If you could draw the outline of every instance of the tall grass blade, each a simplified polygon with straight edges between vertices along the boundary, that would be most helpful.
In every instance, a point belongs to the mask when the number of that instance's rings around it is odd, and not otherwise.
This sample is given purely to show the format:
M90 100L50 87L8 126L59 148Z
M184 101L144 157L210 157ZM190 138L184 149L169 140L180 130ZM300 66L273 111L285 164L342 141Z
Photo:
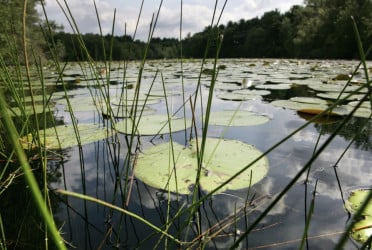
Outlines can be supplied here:
M56 190L56 192L65 195L81 199L87 201L95 202L96 203L113 209L130 216L148 226L157 232L165 236L171 240L179 244L184 244L184 242L182 242L166 232L160 228L152 224L140 216L125 209L116 206L110 203L97 199L93 197L74 192L72 192L64 190Z
M14 147L19 163L23 170L25 178L29 186L34 200L39 210L42 217L48 228L51 237L55 244L58 249L66 249L63 239L55 225L53 218L45 204L46 204L36 180L34 175L28 162L27 157L20 144L19 139L19 135L15 127L13 122L6 109L7 106L1 89L0 91L0 111L3 116L3 123L5 128L8 133L9 140Z
M372 92L371 81L369 80L369 76L368 69L366 63L366 54L364 51L362 42L359 33L357 25L353 17L352 18L353 26L360 57L361 59L361 63L363 64L366 81L366 83L368 90L368 95L371 106L372 108ZM347 227L345 232L335 247L335 249L342 249L344 246L349 236L350 232L352 232L353 227L357 221L358 220L353 220ZM367 206L372 200L372 191L370 191L366 198L364 202L360 207L358 211L354 214L353 218L360 218ZM371 119L371 115L368 119L370 121ZM369 242L371 242L371 238L370 236ZM368 49L367 53L371 50L369 49ZM371 245L369 245L370 249Z

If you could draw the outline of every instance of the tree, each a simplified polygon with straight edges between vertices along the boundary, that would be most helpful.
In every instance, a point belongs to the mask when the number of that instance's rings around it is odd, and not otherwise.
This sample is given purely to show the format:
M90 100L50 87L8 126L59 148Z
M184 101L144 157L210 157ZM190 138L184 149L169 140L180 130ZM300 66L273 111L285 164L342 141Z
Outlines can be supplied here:
M6 63L23 62L23 14L24 2L17 0L0 0L0 20L2 24L0 27L0 55ZM39 57L44 57L43 48L46 45L40 27L41 20L37 12L36 7L39 1L33 0L29 0L26 9L26 21L25 25L26 31L26 43L31 53Z
M306 57L329 58L355 58L357 54L355 39L351 17L353 16L358 26L362 36L363 41L367 43L371 43L371 36L367 34L369 31L372 12L372 2L368 0L307 0L305 8L300 13L301 20L297 27L297 33L295 39L295 43L298 47L298 51L306 51Z

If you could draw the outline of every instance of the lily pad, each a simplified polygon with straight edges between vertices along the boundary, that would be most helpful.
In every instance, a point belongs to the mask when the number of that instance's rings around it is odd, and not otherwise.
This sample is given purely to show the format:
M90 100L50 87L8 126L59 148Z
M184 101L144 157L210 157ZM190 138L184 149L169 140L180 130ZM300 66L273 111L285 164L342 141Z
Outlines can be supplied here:
M282 83L280 84L264 84L256 86L255 88L259 89L263 89L280 90L287 90L291 88L291 84L286 83Z
M335 92L326 92L324 93L318 93L317 96L327 99L335 100L339 99L343 99L346 98L348 100L361 100L364 96L359 94L355 94L348 97L349 93L343 93L340 95L339 93Z
M272 101L271 104L275 106L280 107L296 110L313 109L320 110L324 110L328 108L328 106L323 104L308 103L304 103L290 100L275 100L277 101Z
M156 115L142 116L139 121L140 121L134 133L138 135L148 135L165 134L169 133L169 127L168 123L169 119L167 115L163 114L158 114ZM171 124L171 128L172 132L181 131L185 129L185 123L188 129L191 125L191 121L187 119L183 118L175 117L170 118ZM115 124L115 128L118 132L126 134L131 134L133 129L133 120L129 118ZM137 124L138 122L134 123Z
M352 227L351 237L355 240L362 243L365 243L372 234L372 216L365 216L364 218L356 223L355 224L353 228Z
M136 104L139 106L156 104L160 102L160 98L149 97L148 99L138 99L137 101L133 101L133 99L126 99L114 98L110 101L113 105L122 106L133 106Z
M151 99L150 97L165 97L164 90L162 89L154 89L153 91L152 89L150 93L146 93L145 95L149 96L150 99ZM166 94L168 97L171 96L177 96L181 95L181 91L179 90L166 90ZM152 98L153 100L156 98Z
M19 107L14 107L8 108L8 113L11 117L15 117L20 116L24 114L27 116L29 116L34 114L34 109L36 114L40 114L44 112L49 112L49 110L53 111L55 109L52 107L44 107L43 105L39 105L35 104L34 108L30 105L26 106L25 107L22 111ZM0 116L1 117L2 117L1 113Z
M236 94L249 95L257 95L261 96L270 95L271 93L270 91L266 90L245 89L242 89L238 90L232 92Z
M339 93L342 91L346 92L344 93L356 91L359 87L360 86L348 86L345 88L344 89L344 84L332 84L316 83L314 84L309 84L308 87L314 90L324 92L334 92ZM361 90L360 93L365 93L366 90Z
M230 91L238 90L242 88L241 87L236 85L230 84L216 84L215 87L215 89Z
M42 146L43 146L49 149L55 149L72 147L78 145L78 140L77 140L74 128L72 124L68 125L62 125L54 127L39 131L40 138ZM106 128L101 128L94 124L79 124L77 127L79 135L80 140L82 145L86 144L106 138L112 135L112 131ZM20 139L22 146L26 149L35 148L36 146L35 142L36 138L35 139L31 133Z
M347 110L344 108L340 107L336 107L331 111L326 112L323 116L329 117L332 116L342 116L347 114ZM324 109L298 109L297 112L300 113L312 115L317 115L324 112L326 110Z
M361 206L366 199L370 191L372 190L368 189L359 189L352 191L349 196L347 201L345 203L345 207L350 213L354 213L358 211ZM365 210L364 211L363 215L367 215L372 216L372 200L370 200Z
M366 101L361 104L361 105L353 114L353 116L358 117L364 118L368 118L370 117L372 113L372 109L370 107L370 102ZM349 103L346 105L341 106L346 109L348 114L349 113L352 112L352 111L355 107L357 105L358 101L354 101Z
M125 106L111 106L111 110L110 110L106 108L102 108L101 112L104 117L109 117L113 116L115 118L127 118L131 116L130 111L131 113L131 108L129 108ZM145 106L137 109L137 116L139 116L142 111L143 116L144 115L151 115L155 113L157 111L156 110L146 106Z
M267 116L259 115L253 112L240 110L227 110L223 111L213 112L210 115L209 125L228 126L248 126L264 124L270 120Z
M358 242L365 243L372 234L372 200L368 200L367 206L365 208L362 212L363 218L357 221L353 227L351 233L351 237ZM346 210L353 214L357 212L361 207L368 197L370 192L372 192L372 189L358 189L351 191L347 201L346 200L345 205Z
M371 109L371 102L369 101L365 101L361 103L360 108L364 108ZM355 107L356 106L359 104L359 101L351 101L353 102L349 102L348 105L351 106Z
M289 99L292 101L304 103L308 103L319 104L327 105L328 102L327 101L320 98L312 97L293 97Z
M262 96L256 95L250 95L242 94L231 92L226 92L228 93L224 93L217 95L217 97L223 100L240 101L254 100L258 100L262 99Z
M36 102L40 102L44 101L46 102L48 98L48 96L40 95L36 95L32 97L30 96L25 96L25 97L20 99L21 102L26 103L32 102L32 100ZM12 101L15 102L15 100Z
M335 80L343 80L348 81L351 77L351 75L345 74L338 74L337 76L332 79Z
M326 115L325 115L318 117L315 120L314 117L316 115L302 112L300 110L298 111L297 112L298 116L308 121L312 120L312 122L319 124L332 124L337 122L341 120L342 118L341 116L337 116L331 115L332 116Z
M145 183L153 187L183 194L188 194L193 192L193 184L195 180L198 167L197 163L196 140L191 140L191 147L185 147L174 142L172 144L169 142L157 145L144 151L138 158L135 173L136 177ZM237 172L245 167L262 154L259 150L252 146L236 140L228 140L211 138L207 138L200 178L200 184L203 191L209 192L215 189ZM245 188L255 184L264 178L268 171L269 164L267 158L263 157L244 172L217 191L222 192L228 189L233 190ZM174 154L174 164L173 162L172 151Z

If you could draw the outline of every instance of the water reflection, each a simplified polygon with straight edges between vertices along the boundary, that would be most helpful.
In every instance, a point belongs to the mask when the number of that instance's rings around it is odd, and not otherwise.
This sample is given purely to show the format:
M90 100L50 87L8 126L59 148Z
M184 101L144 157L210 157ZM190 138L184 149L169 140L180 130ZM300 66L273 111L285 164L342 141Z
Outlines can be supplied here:
M51 190L64 189L88 195L108 202L132 212L164 229L167 222L176 218L166 231L196 248L202 240L209 239L205 249L224 249L230 246L261 214L310 160L314 153L324 144L341 121L329 124L311 123L268 154L270 169L268 175L260 182L249 189L229 191L211 197L203 202L198 210L191 215L181 212L191 208L192 197L172 194L150 187L133 177L132 165L136 148L128 149L129 138L121 134L107 139L79 147L73 147L59 152L62 158L48 160L48 184ZM309 249L333 248L350 217L343 207L343 200L349 190L358 186L370 186L372 157L371 153L371 122L361 118L351 118L327 147L296 182L275 205L268 214L239 246L242 249L253 248L297 249L301 241L311 200L316 190L315 207L308 234ZM173 248L181 247L170 240L162 238L142 222L104 206L71 197L52 195L51 205L57 222L67 242L78 249L119 248L123 249L164 247ZM252 100L241 103L213 98L213 110L234 109L238 108L263 114L270 118L270 122L257 126L233 127L209 126L207 136L240 140L252 145L264 152L307 122L294 111L270 106L271 100L286 99L295 96L315 96L306 85L296 85L290 91L274 90L261 100ZM23 223L22 242L43 242L43 233L30 231L35 225L27 226L39 220L32 209L23 209L30 206L26 187L22 183L11 187L2 197L2 218L7 227L16 216L21 219L8 228L9 235L16 234ZM187 98L191 97L185 106L188 119L193 116L199 119L203 106L192 102L197 79L194 73L200 69L190 62L185 78ZM93 122L110 124L111 120L103 120L98 110L74 112L80 123ZM184 145L189 138L201 135L201 122L197 120L197 130L192 129L172 134L173 140ZM231 62L228 80L240 82L245 75L241 62ZM141 137L141 149L169 140L171 135ZM82 87L69 90L78 100L92 91L96 95L96 87L87 88L87 83ZM72 117L64 108L57 106L58 123L72 123ZM171 96L168 100L170 110L174 111L185 103L180 96ZM264 69L264 77L273 78L277 66L272 65L273 69ZM150 106L160 112L166 112L163 101ZM205 101L208 97L209 89L203 87L199 94ZM154 71L148 71L146 77L145 86L152 81ZM114 96L121 92L120 83L109 92ZM176 86L174 77L172 73L167 75L171 85ZM309 72L304 79L300 76L292 77L294 81L305 81L309 76ZM198 107L192 115L190 102ZM350 249L354 246L350 241L344 248ZM20 193L21 197L13 197L11 193ZM136 71L132 67L128 74ZM201 81L209 81L206 76ZM216 90L216 95L224 90ZM190 220L190 225L184 223Z

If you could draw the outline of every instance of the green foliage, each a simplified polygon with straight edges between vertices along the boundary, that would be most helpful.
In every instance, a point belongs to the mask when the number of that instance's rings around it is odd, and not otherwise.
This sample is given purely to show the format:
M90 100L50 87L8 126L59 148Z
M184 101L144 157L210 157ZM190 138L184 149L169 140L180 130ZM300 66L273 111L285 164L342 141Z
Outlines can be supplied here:
M2 24L0 27L0 57L2 57L6 63L17 61L22 62L23 58L23 23L24 1L1 1L0 18ZM45 44L41 31L38 25L40 22L40 18L36 10L37 0L28 1L26 12L26 38L29 45L35 55L43 55L42 51Z
M357 1L348 0L338 1L327 1L311 0L306 2L306 6L293 6L290 10L283 14L276 10L267 12L260 18L255 18L248 20L241 19L237 22L228 22L227 25L209 26L202 31L193 35L189 35L182 41L183 51L183 56L187 58L201 58L206 53L207 57L213 57L216 52L218 34L224 34L220 55L224 58L239 58L243 57L258 58L262 57L279 58L283 57L290 58L339 58L350 59L358 57L358 52L354 36L351 18L353 15L361 32L361 40L367 44L372 42L372 2L367 0ZM137 40L133 41L130 36L115 36L113 42L113 60L134 59L140 59L145 47L145 43ZM169 38L153 38L149 48L148 59L177 58L180 54L180 40ZM103 36L107 51L102 51L101 36L97 34L84 34L82 36L90 55L96 60L103 60L105 53L107 54L111 38L110 35ZM57 33L55 39L67 48L74 48L76 43L77 35L62 33ZM82 59L81 52L68 49L64 59L70 61ZM208 39L210 43L206 51Z
M360 32L362 43L370 44L372 40L372 2L368 0L355 1L351 0L329 1L307 0L304 6L294 6L287 12L281 13L277 10L266 12L262 17L239 21L213 27L209 26L202 31L192 35L188 35L182 42L183 56L187 58L200 58L204 56L208 40L210 41L207 52L207 57L213 57L216 52L218 34L223 34L224 38L220 54L223 58L234 58L241 57L258 58L262 57L279 58L283 57L292 58L341 58L348 59L357 58L358 52L355 41L351 19L353 15ZM66 61L87 60L86 51L79 50L79 35L62 32L62 28L50 20L49 25L53 34L46 36L46 24L42 22L36 11L37 0L28 1L27 16L27 38L34 54L47 59L51 58L49 47L53 38L57 49L58 57ZM146 46L145 42L134 40L128 35L118 36L104 35L88 33L81 35L87 50L92 59L99 61L105 60L112 48L112 60L130 60L141 59ZM5 1L0 10L0 16L3 24L0 28L0 54L6 62L14 62L15 57L22 62L22 24L23 2L15 1ZM147 54L147 59L178 58L181 50L180 41L174 38L153 38L149 46Z

